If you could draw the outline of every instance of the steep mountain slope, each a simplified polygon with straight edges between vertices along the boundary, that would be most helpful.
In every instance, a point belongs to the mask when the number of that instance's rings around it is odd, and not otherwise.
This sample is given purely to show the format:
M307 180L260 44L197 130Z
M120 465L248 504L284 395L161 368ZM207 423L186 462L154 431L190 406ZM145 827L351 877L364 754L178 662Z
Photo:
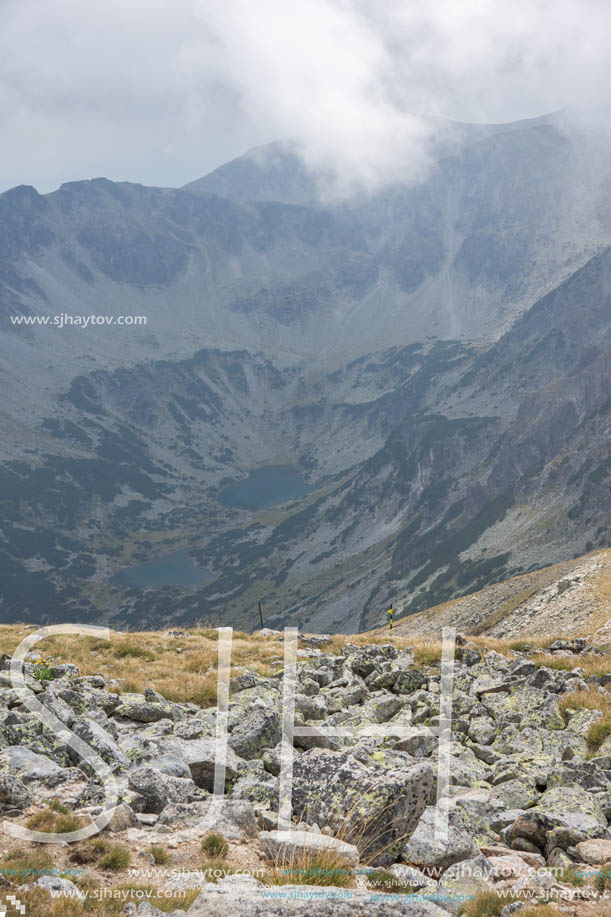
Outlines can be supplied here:
M608 543L609 317L611 310L611 187L597 152L550 118L491 130L467 128L441 147L436 167L426 183L341 202L312 202L312 180L280 149L230 165L187 190L149 188L100 180L72 183L45 197L24 186L0 196L0 375L2 379L2 579L0 620L106 619L134 627L205 619L250 627L258 598L264 598L269 624L291 619L314 628L347 632L373 625L387 602L400 595L405 611L415 611L495 580ZM294 466L311 488L299 499L253 512L223 503L225 486L264 464ZM185 547L214 577L198 587L135 588L109 581L119 569ZM71 327L14 323L12 319L60 315L146 316L147 325ZM579 164L588 161L587 194L579 183Z
M436 401L447 413L434 419L419 412L408 415L374 458L365 463L344 499L345 512L375 518L381 509L380 488L388 501L404 487L401 499L385 505L388 518L401 506L404 522L393 544L388 599L396 591L408 591L410 611L423 608L494 579L567 556L570 544L578 554L590 546L609 544L609 434L611 278L611 251L596 257L535 306L448 391L437 393ZM373 592L366 607L372 616L381 596Z
M543 637L555 633L568 637L585 636L596 644L607 644L611 637L611 550L607 549L548 567L487 587L479 592L457 599L397 621L393 630L400 635L426 635L438 638L443 627L452 626L465 633L508 639L519 637Z

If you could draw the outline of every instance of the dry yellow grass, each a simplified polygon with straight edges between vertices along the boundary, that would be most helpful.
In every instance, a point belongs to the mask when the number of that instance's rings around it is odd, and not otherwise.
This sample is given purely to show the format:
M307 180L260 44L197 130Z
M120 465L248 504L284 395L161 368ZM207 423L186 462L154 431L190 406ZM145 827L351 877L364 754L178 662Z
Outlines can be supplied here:
M166 913L171 913L178 909L187 909L199 895L199 890L187 890L183 892L176 892L170 896L149 885L136 885L124 884L116 886L117 896L104 898L97 900L90 898L83 903L73 898L52 898L49 892L41 888L35 888L20 895L20 899L25 907L27 917L119 917L124 914L126 901L137 905L145 899L155 908ZM5 896L0 896L1 901L5 901ZM81 887L85 889L85 883L80 883Z
M355 870L341 858L336 851L330 849L317 852L292 847L284 856L279 856L272 867L266 874L264 878L265 884L274 885L305 885L347 887L353 887L355 883Z
M550 654L541 653L534 656L530 657L535 664L541 667L546 667L559 670L570 671L576 668L580 668L584 670L587 676L594 674L595 675L608 674L611 668L611 660L608 651L604 651L604 655L581 655L570 657L554 656Z
M138 632L123 634L112 632L110 641L76 635L58 635L46 638L35 646L33 652L42 657L51 657L59 663L69 662L78 666L82 675L100 674L109 679L118 679L121 683L120 689L141 692L148 686L152 686L170 700L178 702L195 702L207 707L216 703L218 630L197 628L188 631L189 636L176 638L161 632ZM241 667L248 667L266 676L275 670L275 664L282 664L283 640L238 632L232 634L232 668L234 672ZM1 625L0 630L0 652L11 654L28 632L18 625Z
M563 714L569 709L583 709L598 710L602 712L603 717L591 726L586 737L590 751L595 754L603 742L611 733L611 693L602 694L594 690L572 692L559 698L559 707Z
M558 700L559 706L562 712L568 709L588 709L599 710L606 712L611 709L611 694L604 695L593 689L583 691L576 691L560 696Z
M152 686L170 700L177 702L194 702L206 707L216 704L218 648L218 630L196 627L187 631L187 636L172 637L161 631L125 633L112 632L110 641L77 635L58 635L43 639L33 650L39 656L76 664L83 675L100 674L117 682L115 690L143 692L147 686ZM468 638L483 650L493 649L509 656L527 648L541 651L533 659L539 665L565 669L582 668L589 674L602 674L611 670L609 654L568 657L554 657L544 652L553 640L563 637L559 634L540 637L504 640L481 635ZM237 631L232 634L232 676L247 668L267 677L283 667L284 635L264 636ZM333 635L322 650L339 655L347 643L358 645L391 643L398 649L412 649L417 667L439 666L442 647L441 640L422 635L392 634L379 630L351 635ZM22 625L0 625L0 652L11 654L28 632Z

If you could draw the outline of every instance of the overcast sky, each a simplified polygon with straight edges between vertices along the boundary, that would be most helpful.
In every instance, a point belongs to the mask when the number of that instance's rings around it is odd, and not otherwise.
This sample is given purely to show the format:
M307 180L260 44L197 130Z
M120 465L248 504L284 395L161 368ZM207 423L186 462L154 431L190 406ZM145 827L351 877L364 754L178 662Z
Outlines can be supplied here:
M423 113L470 121L505 121L531 117L568 105L596 120L609 116L611 4L605 0L277 0L0 0L0 191L23 182L49 192L65 181L97 176L177 187L258 144L293 137L311 165L337 170L347 181L366 186L401 177L417 177L425 171L427 130L413 114Z

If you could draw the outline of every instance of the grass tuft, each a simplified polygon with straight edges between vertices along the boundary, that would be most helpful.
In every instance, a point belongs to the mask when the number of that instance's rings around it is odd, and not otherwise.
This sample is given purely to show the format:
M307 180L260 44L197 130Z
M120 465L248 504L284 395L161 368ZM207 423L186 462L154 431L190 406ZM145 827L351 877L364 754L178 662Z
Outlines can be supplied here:
M170 856L166 849L160 845L152 845L149 852L153 858L155 865L163 865L168 863L170 859Z
M56 802L56 807L51 806L32 815L26 821L26 827L32 830L36 830L51 833L66 833L74 831L90 823L89 819L72 815L67 808Z
M308 851L302 848L292 847L284 855L277 858L272 869L268 871L263 879L264 884L277 885L285 885L289 884L304 885L330 886L346 888L355 886L354 869L335 851L331 849L317 852Z
M503 909L512 902L522 900L519 895L506 894L506 896L500 896L495 890L490 890L481 892L475 895L473 899L462 906L459 913L462 917L499 917ZM526 912L520 910L520 915Z
M120 870L125 868L131 863L131 854L127 848L118 845L109 847L108 852L99 860L98 865L101 869L116 870Z
M226 855L229 849L227 841L219 833L210 832L201 840L201 850L208 858L224 858Z

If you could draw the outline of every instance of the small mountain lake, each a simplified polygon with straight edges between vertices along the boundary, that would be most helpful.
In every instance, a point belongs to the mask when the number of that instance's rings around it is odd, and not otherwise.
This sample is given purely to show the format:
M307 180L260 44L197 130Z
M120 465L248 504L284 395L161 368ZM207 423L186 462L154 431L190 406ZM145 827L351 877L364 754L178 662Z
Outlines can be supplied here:
M271 507L281 503L301 497L317 489L307 484L295 467L287 465L270 465L261 467L252 471L247 478L234 482L223 489L220 495L221 502L226 506L251 510L256 510Z
M187 551L182 550L169 553L153 560L119 571L111 578L110 583L127 586L149 587L175 585L187 588L194 588L215 578L209 568L197 566Z

